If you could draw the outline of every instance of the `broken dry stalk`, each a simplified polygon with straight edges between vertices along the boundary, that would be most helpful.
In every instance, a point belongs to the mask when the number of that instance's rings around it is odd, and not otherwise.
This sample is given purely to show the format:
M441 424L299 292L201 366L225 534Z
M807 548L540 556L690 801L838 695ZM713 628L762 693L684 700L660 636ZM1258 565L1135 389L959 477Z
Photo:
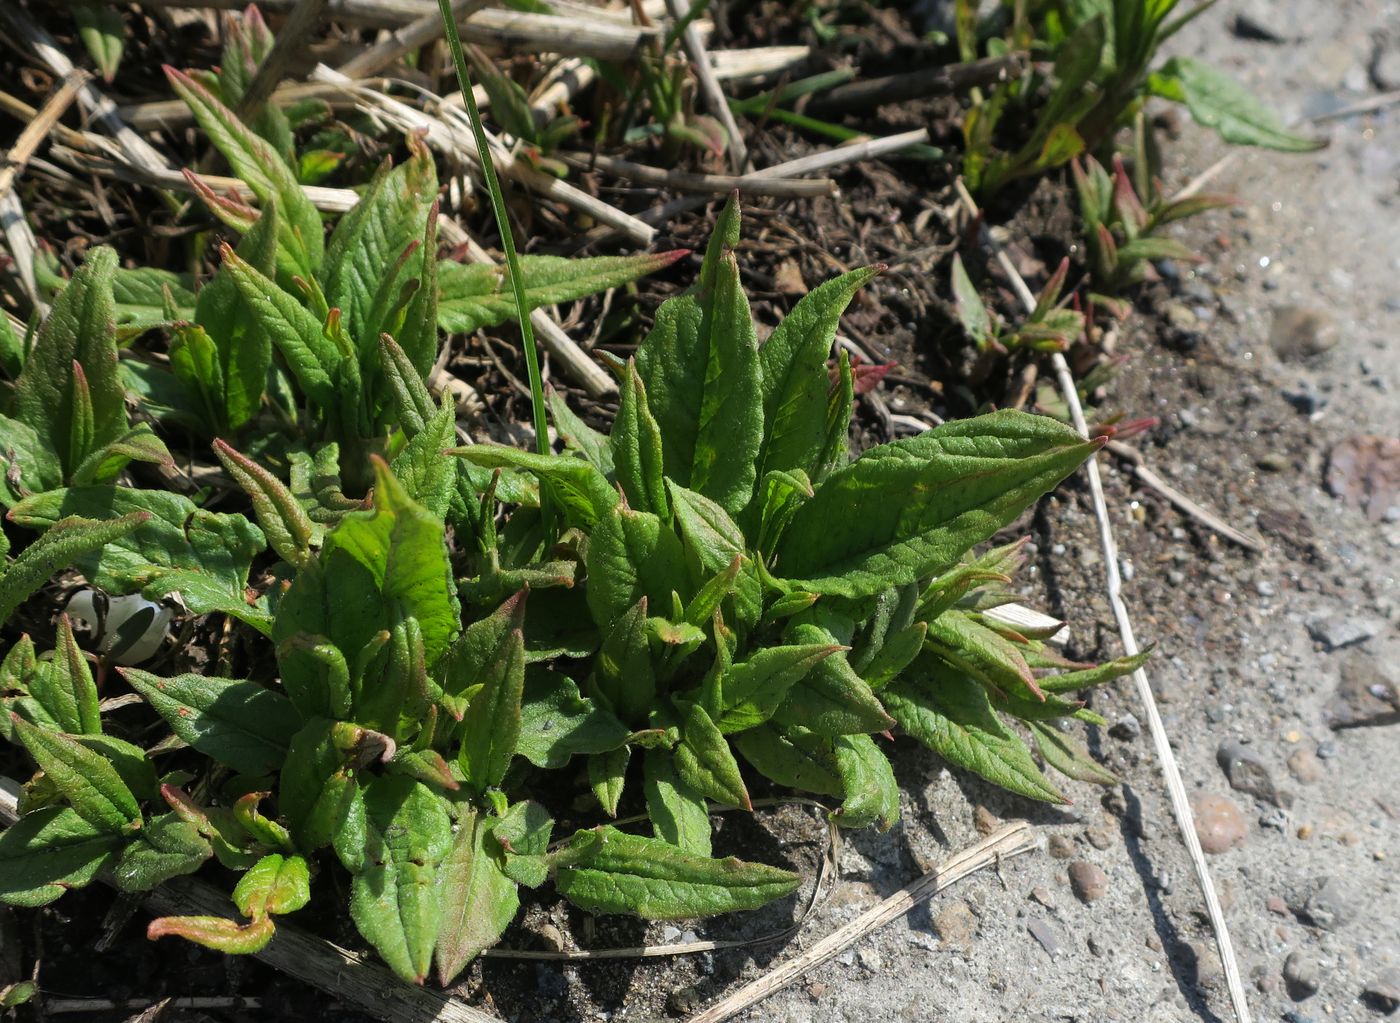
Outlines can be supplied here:
M682 35L682 43L694 66L697 77L711 114L718 119L729 135L728 151L731 165L736 173L743 173L749 162L747 148L735 118L716 76L703 40L684 0L666 0L667 9L678 24L686 23Z

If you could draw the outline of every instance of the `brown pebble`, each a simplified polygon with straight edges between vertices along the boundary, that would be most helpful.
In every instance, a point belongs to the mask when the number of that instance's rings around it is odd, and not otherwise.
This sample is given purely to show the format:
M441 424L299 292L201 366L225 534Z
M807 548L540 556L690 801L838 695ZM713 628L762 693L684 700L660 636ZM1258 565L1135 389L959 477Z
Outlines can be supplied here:
M1075 843L1067 835L1055 834L1050 837L1047 846L1048 851L1051 857L1057 859L1067 859L1072 857L1076 851Z
M1324 775L1324 769L1321 761L1312 750L1305 748L1300 748L1291 753L1287 760L1287 767L1293 777L1302 784L1311 784L1316 782Z
M947 943L966 947L970 945L977 928L977 920L971 909L965 902L955 901L939 912L934 919L934 927L940 938Z
M1105 827L1095 826L1085 830L1085 837L1091 846L1098 850L1107 850L1113 843L1113 834L1111 830Z
M1306 840L1310 838L1314 832L1313 826L1309 824L1305 824L1298 827L1296 834L1299 839Z
M556 952L564 951L565 941L562 933L559 928L551 923L546 922L540 925L536 934L547 951Z
M807 987L808 994L814 999L818 999L822 997L828 989L828 985L821 982L814 982Z
M1030 894L1032 899L1047 908L1055 909L1055 903L1052 893L1046 888L1042 886L1037 886L1032 889Z
M1288 916L1290 911L1285 900L1276 895L1268 898L1265 904L1266 909L1270 912L1280 916Z
M1078 860L1071 864L1068 871L1071 888L1079 899L1086 903L1093 902L1105 894L1109 881L1108 877L1102 869L1095 864L1084 860Z
M1228 797L1207 793L1197 793L1191 797L1191 806L1195 822L1196 832L1202 848L1208 854L1217 855L1228 851L1245 842L1248 831L1247 825L1238 807Z
M976 829L981 835L988 835L997 829L999 822L996 816L984 806L979 805L974 808L973 818Z

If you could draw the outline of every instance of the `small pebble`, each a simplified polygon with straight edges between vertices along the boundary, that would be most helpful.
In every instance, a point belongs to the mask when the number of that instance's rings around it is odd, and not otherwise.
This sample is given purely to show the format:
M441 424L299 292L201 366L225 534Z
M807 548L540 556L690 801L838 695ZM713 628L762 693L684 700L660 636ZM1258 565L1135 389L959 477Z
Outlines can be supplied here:
M1037 886L1032 889L1030 894L1032 899L1046 908L1055 909L1055 902L1052 893L1046 888L1042 886Z
M1266 901L1265 906L1268 911L1279 916L1288 916L1289 912L1286 901L1279 896L1275 895L1269 897Z
M1303 784L1312 784L1320 780L1324 773L1324 769L1320 760L1314 752L1306 748L1299 748L1290 755L1287 761L1288 770L1295 780Z
M940 911L934 919L934 927L940 939L945 943L965 947L969 946L977 929L977 920L971 909L965 902L955 901Z
M1078 860L1071 864L1068 871L1071 888L1079 899L1086 903L1095 901L1104 895L1108 887L1109 879L1105 872L1095 864L1084 860Z
M978 804L974 810L973 817L976 830L983 835L988 835L997 829L999 822L997 816L984 806Z
M1049 922L1042 918L1037 917L1031 919L1027 925L1028 931L1049 955L1053 958L1063 949L1063 942L1056 931Z
M1285 806L1291 804L1291 799L1277 789L1267 765L1261 756L1249 747L1235 741L1226 741L1217 748L1217 761L1233 789L1250 794L1278 806Z
M1197 793L1190 799L1197 835L1203 849L1207 854L1217 855L1229 851L1244 842L1248 832L1247 825L1237 806L1227 797L1206 793Z
M1094 826L1085 830L1085 838L1092 847L1101 851L1110 848L1114 843L1114 834L1108 827Z
M1392 967L1366 984L1363 991L1363 998L1374 1010L1387 1014L1395 1013L1400 1007L1400 967Z
M872 973L878 973L883 969L884 963L882 955L875 948L862 948L857 954L857 958L862 968Z
M1130 712L1120 716L1110 729L1110 736L1125 741L1134 741L1141 735L1141 725L1137 717Z
M1330 652L1363 642L1375 636L1384 625L1377 619L1348 614L1323 617L1315 617L1307 621L1307 628L1310 636Z
M1282 974L1290 997L1295 1001L1301 1001L1316 994L1321 985L1321 969L1316 959L1306 954L1301 950L1294 950L1285 961Z
M1328 875L1307 899L1302 908L1302 914L1309 923L1324 930L1333 931L1347 924L1353 918L1355 907L1352 899L1338 877Z
M1047 844L1047 848L1051 857L1057 859L1067 859L1072 857L1076 852L1075 843L1069 837L1061 834L1056 834L1051 836Z

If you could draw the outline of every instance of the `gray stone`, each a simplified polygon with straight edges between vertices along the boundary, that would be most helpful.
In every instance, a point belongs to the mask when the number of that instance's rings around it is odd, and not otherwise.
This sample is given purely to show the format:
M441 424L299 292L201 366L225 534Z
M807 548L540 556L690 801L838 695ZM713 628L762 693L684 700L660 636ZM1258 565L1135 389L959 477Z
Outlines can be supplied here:
M1295 1001L1301 1001L1317 993L1321 985L1321 969L1317 960L1300 950L1295 950L1285 960L1282 973L1289 996Z
M1275 307L1269 338L1270 345L1278 357L1285 362L1301 362L1322 354L1336 345L1340 339L1340 333L1330 313L1326 309L1288 305Z
M1233 789L1250 794L1277 806L1291 805L1291 796L1278 790L1268 767L1261 756L1251 748L1235 741L1226 741L1217 748L1217 761Z
M1400 722L1400 690L1395 682L1383 672L1378 662L1358 650L1349 654L1342 662L1338 684L1322 712L1331 729L1385 725ZM1319 747L1319 757L1324 754Z
M1329 876L1324 878L1318 887L1306 900L1300 914L1305 921L1323 930L1334 931L1350 922L1355 913L1355 904L1338 877Z
M883 968L884 964L883 957L876 949L867 947L859 950L856 957L862 968L872 973L879 973Z
M1063 942L1056 930L1049 922L1042 918L1036 917L1030 920L1027 925L1028 931L1049 955L1053 958L1065 948Z
M1110 736L1125 741L1133 741L1141 735L1141 725L1136 716L1130 712L1122 714L1110 729Z
M1384 623L1377 619L1365 616L1357 616L1349 615L1319 616L1307 620L1307 630L1314 640L1321 643L1330 652L1363 642L1375 636L1383 628Z

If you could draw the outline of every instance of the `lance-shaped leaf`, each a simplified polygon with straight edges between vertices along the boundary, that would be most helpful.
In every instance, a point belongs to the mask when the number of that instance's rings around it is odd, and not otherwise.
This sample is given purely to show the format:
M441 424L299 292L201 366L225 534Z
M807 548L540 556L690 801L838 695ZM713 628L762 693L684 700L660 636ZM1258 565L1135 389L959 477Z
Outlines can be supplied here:
M1276 150L1300 152L1314 150L1326 145L1325 141L1301 135L1288 129L1281 119L1235 80L1215 66L1189 57L1173 57L1152 77L1154 92L1185 103L1198 124L1216 130L1224 140L1235 144L1260 146Z
M719 259L712 285L668 300L659 309L654 326L636 353L637 366L663 439L665 476L714 500L732 514L738 514L751 500L755 479L755 464L763 434L761 373L753 324L732 251Z
M690 854L661 840L630 835L604 825L593 834L581 833L566 854L576 852L578 859L558 869L555 884L562 894L581 908L594 913L628 913L655 920L691 918L757 907L795 891L801 882L797 875L774 867L741 861L733 857L714 859Z
M631 507L667 518L669 511L663 476L663 443L659 427L649 407L646 389L633 361L628 361L624 372L617 415L610 436L611 454L617 481L626 496Z
M590 537L586 558L588 575L587 600L595 621L601 628L608 629L645 596L652 607L670 607L672 592L682 588L687 577L681 544L675 533L655 515L618 506L601 519Z
M0 902L18 906L37 907L53 901L72 888L80 888L91 882L102 868L109 863L123 840L109 831L90 823L70 807L45 807L26 814L13 826L0 833Z
M769 723L733 736L734 744L748 762L762 774L781 785L810 792L841 797L845 790L836 761L832 739L795 727L779 729Z
M1096 762L1081 742L1048 722L1034 721L1027 723L1043 759L1049 765L1072 779L1102 785L1115 785L1119 780L1116 775Z
M457 484L464 468L462 463L443 454L444 450L455 444L456 428L456 410L449 395L444 394L441 405L390 464L391 472L403 485L405 491L413 501L423 506L435 519L445 519L456 495L463 493Z
M292 737L279 778L278 803L300 848L309 852L334 842L337 853L349 869L358 869L363 861L365 846L365 809L357 773L372 757L366 753L367 730L351 723L314 718Z
M270 916L242 925L233 919L216 916L182 916L178 917L163 917L152 921L147 928L147 938L153 940L167 936L175 936L226 954L255 954L267 946L276 930Z
M623 745L630 734L629 729L611 713L580 694L574 681L561 674L536 668L532 670L525 683L516 751L539 768L562 768L573 755L608 752Z
M64 462L65 469L71 473L91 450L123 434L127 427L123 388L118 374L115 329L115 309L112 290L118 255L108 247L94 248L55 302L38 333L15 386L13 407L17 418L33 429ZM74 440L82 422L91 435L75 445ZM74 365L81 367L81 376L75 377Z
M376 779L366 788L364 798L367 822L364 862L352 881L350 913L358 929L396 974L410 983L422 983L430 968L444 903L438 886L440 866L453 847L452 822L441 801L425 785L404 777L388 775Z
M268 543L279 556L296 568L304 568L312 557L311 547L317 536L317 531L306 511L284 484L271 473L221 440L216 440L212 448L226 470L251 498L255 513Z
M101 727L98 692L89 664L77 643L68 614L62 614L59 619L53 659L38 665L30 685L30 692L66 733L77 735L100 735Z
M811 475L819 468L826 435L827 401L831 385L827 364L840 317L856 292L883 268L877 266L858 269L821 285L800 299L759 350L764 416L764 436L757 463L758 479L770 471L799 469Z
M750 809L752 805L738 765L723 734L702 705L697 703L684 707L681 725L681 740L673 752L676 774L689 788L720 803Z
M770 647L758 650L747 659L730 667L720 678L720 687L722 711L716 725L726 734L754 727L768 720L787 697L789 691L822 661L844 648L838 645L818 644Z
M100 550L108 544L130 533L150 519L150 512L136 511L108 521L95 521L75 516L60 519L0 574L0 621L8 621L14 610L57 571L74 564L83 557Z
M571 410L566 400L551 386L546 389L546 400L549 407L551 421L567 449L579 453L607 476L613 475L614 467L610 436L593 429Z
M166 720L173 732L189 745L231 769L249 775L263 774L282 768L290 742L302 724L287 697L252 682L226 679L189 673L166 678L133 668L119 669L128 683Z
M375 459L374 511L347 514L336 529L327 535L323 549L327 552L346 552L369 572L386 600L396 606L403 615L416 618L422 631L426 662L433 665L446 650L459 629L459 613L442 523L410 498L382 461Z
M110 482L131 462L136 461L163 465L173 469L174 462L163 441L157 437L148 423L140 423L111 440L96 447L87 454L71 473L70 480L75 486L98 482Z
M493 821L474 809L466 809L459 819L451 849L440 870L442 881L441 895L442 909L434 957L438 982L446 988L478 954L497 942L518 911L519 899L515 882L505 874L500 845L490 839Z
M622 721L633 724L644 723L653 705L656 692L656 679L647 627L648 600L643 597L617 620L605 636L594 663L593 687L600 698Z
M1068 802L1043 776L1022 741L1002 722L991 705L985 689L959 671L938 670L921 659L906 677L893 683L882 692L884 702L904 730L956 766L963 767L1006 789L1043 801L1058 803Z
M712 851L711 830L708 807L704 797L681 780L669 751L651 748L645 752L643 763L644 788L649 819L656 837L689 853L709 857Z
M165 72L175 92L186 102L203 132L229 163L236 176L246 183L263 204L275 201L281 215L278 227L278 265L280 275L289 281L293 274L312 280L321 264L325 248L320 217L288 166L268 143L249 130L238 117L205 88L188 75L168 66Z
M194 825L173 812L151 819L122 850L112 869L113 879L120 890L127 892L147 892L171 878L192 873L212 856L212 846Z
M762 586L755 569L748 557L749 553L743 532L723 507L703 495L670 482L668 486L676 522L685 543L706 573L724 572L737 556L743 559L735 585L735 609L740 622L749 626L757 621L762 609Z
M845 652L837 652L813 665L808 673L795 683L773 715L775 723L786 726L796 726L827 736L884 731L894 724L869 686L852 668ZM835 645L837 641L832 633L816 624L804 622L789 627L784 638L795 644Z
M907 584L951 567L974 545L987 539L1077 467L1101 445L1083 440L1072 428L1043 417L1007 410L940 426L917 437L876 447L833 475L797 511L777 547L777 571L795 586L811 591L855 598L874 594L890 586Z
M566 513L570 525L590 529L619 503L616 493L598 468L584 459L568 455L546 455L493 444L475 444L451 449L449 453L464 459L473 465L488 469L501 468L521 469L546 482Z
M515 604L515 617L511 627L502 637L489 657L474 674L474 685L480 686L468 703L463 720L458 760L468 784L479 793L500 783L520 742L522 730L522 703L525 673L524 641L520 618L524 611L524 598Z
M66 488L36 495L15 506L9 514L14 521L38 530L52 527L69 514L94 519L115 519L135 515L144 517L132 527L128 517L114 538L97 551L78 557L74 562L97 588L124 593L137 586L152 600L179 591L191 613L202 614L217 610L249 612L244 590L251 561L266 546L262 532L243 516L205 511L184 496L168 492L102 486Z
M239 430L259 411L272 359L272 341L261 318L239 288L232 268L223 264L198 294L193 324L177 328L171 346L171 366L191 390L208 392L216 416L213 421L222 429ZM239 258L266 278L276 276L277 237L280 217L275 200L266 203L261 214L234 249Z
M385 300L395 304L405 284L416 277L422 258L401 262L406 246L418 244L438 186L434 163L424 144L414 136L410 138L411 157L392 171L386 161L372 179L357 204L341 218L329 239L320 278L328 305L342 309L346 331L355 339L363 359L371 354L382 332L396 332L386 319ZM430 368L432 353L426 366L415 359L421 373Z
M1039 688L1033 673L1016 643L961 611L949 610L929 623L927 646L938 657L998 692L1028 700L1045 702L1045 693Z
M525 255L519 258L524 279L526 304L529 309L570 301L620 286L669 266L690 252L683 249L663 253L571 259L551 256ZM517 315L514 297L504 268L484 264L467 265L443 260L438 269L439 284L438 323L448 333L470 333L515 319Z
M528 800L515 803L497 820L491 831L492 838L505 854L504 872L516 882L533 888L541 885L547 878L549 867L548 854L553 821L548 812L541 804Z
M630 759L630 746L625 745L608 753L591 755L588 759L588 775L591 788L604 812L611 817L616 817L619 803L624 790L627 767Z
M881 831L888 830L900 815L899 789L889 761L870 735L842 735L833 743L837 769L841 777L844 799L836 818L842 826L857 828L877 824Z
M358 395L345 395L340 383L346 376L344 363L352 356L338 349L321 322L295 297L243 259L225 244L221 250L223 268L227 270L258 326L282 354L303 393L323 409L336 408L338 402L358 400Z
M99 754L87 748L71 736L39 728L15 716L11 717L14 732L49 780L86 822L109 833L119 834L137 829L141 826L141 813L135 797L114 768Z
M959 254L954 253L952 265L951 286L959 319L968 338L980 348L984 347L996 337L992 319L969 276Z

